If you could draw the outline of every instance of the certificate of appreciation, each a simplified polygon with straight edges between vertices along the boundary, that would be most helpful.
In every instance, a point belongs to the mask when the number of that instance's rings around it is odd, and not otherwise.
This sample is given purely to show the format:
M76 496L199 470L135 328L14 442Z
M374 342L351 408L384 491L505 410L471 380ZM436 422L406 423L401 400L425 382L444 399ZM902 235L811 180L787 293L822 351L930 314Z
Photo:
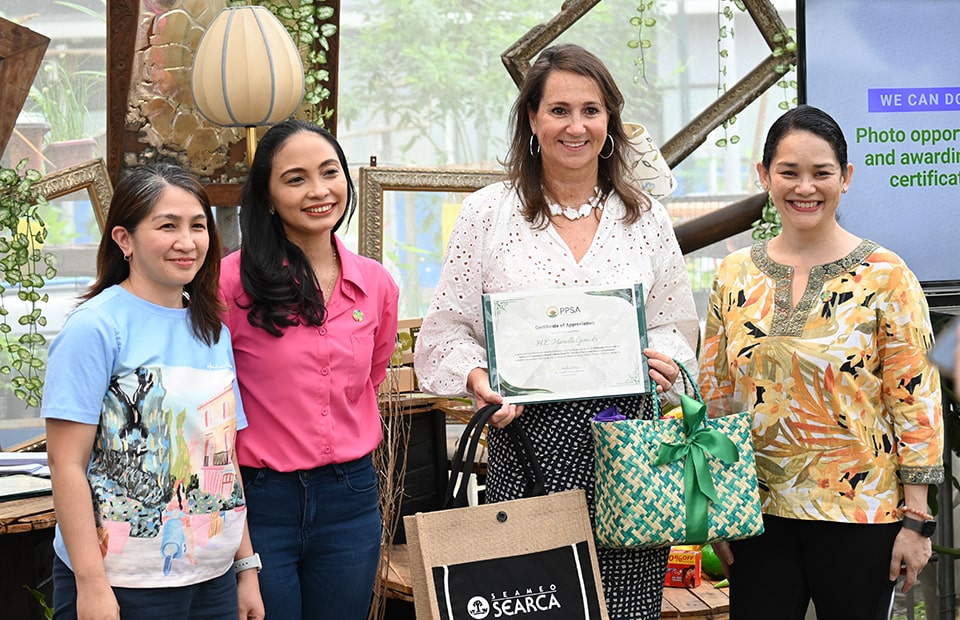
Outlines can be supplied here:
M646 393L651 392L646 357L641 353L647 345L646 325L641 284L617 288L605 287L561 288L544 291L483 294L482 301L490 386L509 402L517 404L595 398Z

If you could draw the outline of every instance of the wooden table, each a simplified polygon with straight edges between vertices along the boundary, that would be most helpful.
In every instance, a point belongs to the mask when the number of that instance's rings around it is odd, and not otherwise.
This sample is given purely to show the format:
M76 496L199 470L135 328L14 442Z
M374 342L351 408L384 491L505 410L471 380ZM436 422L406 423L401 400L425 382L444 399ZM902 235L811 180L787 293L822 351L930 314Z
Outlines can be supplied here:
M26 532L53 528L56 522L53 505L52 495L44 495L27 498L0 502L0 535Z
M665 587L660 614L663 619L682 618L689 620L729 620L729 588L714 588L714 582L704 581L698 588L681 588ZM406 545L392 545L389 554L389 562L384 566L387 597L412 602L413 598L412 580L410 576L409 557Z
M22 620L41 620L43 616L41 607L22 586L27 585L40 591L46 596L47 602L51 602L52 588L48 580L52 571L53 555L53 529L56 522L51 494L0 502L0 559L0 599L3 610L0 614L5 618L16 618Z

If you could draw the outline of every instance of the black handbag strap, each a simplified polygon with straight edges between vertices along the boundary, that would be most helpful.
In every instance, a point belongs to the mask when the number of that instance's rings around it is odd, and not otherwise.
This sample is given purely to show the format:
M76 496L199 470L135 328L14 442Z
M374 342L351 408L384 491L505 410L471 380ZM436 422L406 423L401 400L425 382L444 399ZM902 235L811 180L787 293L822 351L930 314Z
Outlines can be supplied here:
M468 506L467 493L467 481L475 469L477 453L483 429L488 423L490 418L502 407L498 404L490 404L477 411L467 424L458 443L457 449L451 463L451 472L444 498L443 509ZM522 461L528 482L526 496L546 495L542 469L537 461L531 441L521 425L514 421L503 429L514 442L522 456Z

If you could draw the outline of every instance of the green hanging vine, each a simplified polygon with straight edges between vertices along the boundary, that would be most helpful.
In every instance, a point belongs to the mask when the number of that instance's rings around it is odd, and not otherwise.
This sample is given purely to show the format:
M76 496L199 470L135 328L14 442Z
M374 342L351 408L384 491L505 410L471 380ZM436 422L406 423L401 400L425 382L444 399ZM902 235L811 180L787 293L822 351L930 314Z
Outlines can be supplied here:
M747 10L742 0L718 0L717 22L718 26L717 48L718 52L718 74L717 95L718 99L727 92L727 79L728 73L727 60L729 56L729 47L733 45L733 41L735 37L734 22L734 13L731 5L735 4L742 12ZM731 130L732 126L736 123L737 117L733 114L722 123L723 137L718 139L715 144L720 148L724 148L729 144L737 144L740 140L740 136Z
M782 32L776 33L772 38L775 46L771 54L776 58L781 58L787 53L795 54L797 47L795 29L789 28ZM796 80L783 78L777 82L777 86L781 88L783 100L777 104L780 109L785 111L797 105L797 94L798 85ZM775 70L783 76L795 69L794 64L789 62L782 62L776 65Z
M44 345L47 341L39 329L48 323L42 312L41 305L49 301L49 295L40 291L47 281L56 275L53 255L41 251L47 236L47 228L39 213L39 209L47 204L46 199L35 191L33 186L42 178L37 170L25 169L28 160L24 159L13 169L0 166L0 276L0 374L10 377L9 383L16 397L32 407L39 406L42 396L43 380L41 376L46 366ZM26 310L15 320L22 328L22 333L15 335L11 320L12 304L8 295L14 293Z
M762 210L760 219L755 221L751 225L751 235L753 240L757 241L770 239L778 235L781 230L781 220L779 214L769 194ZM775 45L772 54L775 58L781 58L788 52L792 53L796 51L796 31L791 28L775 34L772 38ZM784 99L778 103L778 108L785 111L797 105L797 84L796 80L783 78L776 83L781 90ZM795 68L794 64L789 62L781 62L774 68L777 72L784 76Z
M646 51L652 47L652 42L646 31L656 25L657 19L649 15L655 0L640 0L636 9L639 15L631 17L630 24L637 29L636 38L629 40L626 45L631 49L639 50L639 55L634 61L637 71L633 81L638 82L642 79L646 83Z

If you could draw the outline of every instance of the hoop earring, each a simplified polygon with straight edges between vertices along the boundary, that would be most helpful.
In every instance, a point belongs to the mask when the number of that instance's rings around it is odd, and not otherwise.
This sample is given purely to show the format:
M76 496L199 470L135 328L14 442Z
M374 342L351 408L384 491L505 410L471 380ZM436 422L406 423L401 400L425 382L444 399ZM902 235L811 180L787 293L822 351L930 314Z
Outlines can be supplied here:
M615 151L615 142L613 138L609 133L606 137L610 140L611 148L609 154L605 156L603 154L603 148L599 154L599 158L606 160L613 156ZM606 144L606 139L605 138L604 148Z
M129 263L131 259L131 255L124 255L123 257L124 261L128 262Z
M535 157L540 154L541 148L539 141L535 134L531 134L529 142L529 151L531 156ZM536 150L534 153L534 142L536 139Z

